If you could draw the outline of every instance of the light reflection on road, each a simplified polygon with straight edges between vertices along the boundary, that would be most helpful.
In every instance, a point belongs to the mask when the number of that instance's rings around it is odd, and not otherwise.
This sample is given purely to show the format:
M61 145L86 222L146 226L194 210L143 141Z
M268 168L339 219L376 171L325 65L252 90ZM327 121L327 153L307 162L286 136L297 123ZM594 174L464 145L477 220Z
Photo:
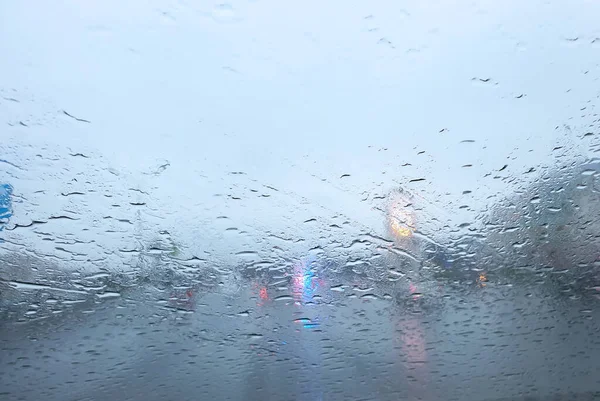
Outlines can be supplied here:
M418 398L427 399L427 383L430 381L428 369L428 359L425 333L421 324L420 317L416 316L412 316L398 322L396 326L399 336L400 348L401 352L398 356L404 365L407 372L408 384L411 394Z

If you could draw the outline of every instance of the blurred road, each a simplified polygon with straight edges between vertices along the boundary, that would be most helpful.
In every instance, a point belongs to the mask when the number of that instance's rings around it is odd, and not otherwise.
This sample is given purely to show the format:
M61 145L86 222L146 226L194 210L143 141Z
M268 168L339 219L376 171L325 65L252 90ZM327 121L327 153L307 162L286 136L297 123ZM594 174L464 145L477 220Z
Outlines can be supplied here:
M233 296L212 291L177 301L165 293L138 288L118 299L77 304L66 314L22 323L5 321L0 330L2 400L208 400L496 400L597 399L600 388L600 313L585 300L554 297L536 289L494 285L466 288L443 288L431 295L410 292L390 294L348 283L330 283L317 277L318 285L305 281L287 293L261 287L259 283L249 283Z

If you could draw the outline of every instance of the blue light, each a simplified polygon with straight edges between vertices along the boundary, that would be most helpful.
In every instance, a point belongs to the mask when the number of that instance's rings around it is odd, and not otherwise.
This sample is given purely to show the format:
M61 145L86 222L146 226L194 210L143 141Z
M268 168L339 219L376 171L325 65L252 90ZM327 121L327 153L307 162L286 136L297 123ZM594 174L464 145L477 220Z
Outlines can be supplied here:
M13 191L13 187L9 184L0 184L0 231L2 231L4 227L9 220L12 215L11 199ZM0 242L2 241L0 238Z

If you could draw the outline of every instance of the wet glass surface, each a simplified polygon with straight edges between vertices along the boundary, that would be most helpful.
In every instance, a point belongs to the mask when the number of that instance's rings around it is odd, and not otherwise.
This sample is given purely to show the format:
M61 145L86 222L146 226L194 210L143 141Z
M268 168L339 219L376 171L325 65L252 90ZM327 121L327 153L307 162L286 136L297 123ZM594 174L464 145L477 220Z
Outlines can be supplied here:
M600 121L596 109L600 92L600 3L592 1L511 1L301 2L110 1L0 3L0 68L0 399L5 400L511 400L600 400Z

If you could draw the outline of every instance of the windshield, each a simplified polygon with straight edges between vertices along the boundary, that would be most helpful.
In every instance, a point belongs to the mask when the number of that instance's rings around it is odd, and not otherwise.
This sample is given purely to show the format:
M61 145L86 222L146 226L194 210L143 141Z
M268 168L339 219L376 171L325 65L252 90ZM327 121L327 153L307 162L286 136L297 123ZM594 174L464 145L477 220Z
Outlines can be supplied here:
M0 400L463 400L600 400L600 144L600 54L599 1L575 0L301 2L249 0L220 3L188 0L0 2L0 197Z

